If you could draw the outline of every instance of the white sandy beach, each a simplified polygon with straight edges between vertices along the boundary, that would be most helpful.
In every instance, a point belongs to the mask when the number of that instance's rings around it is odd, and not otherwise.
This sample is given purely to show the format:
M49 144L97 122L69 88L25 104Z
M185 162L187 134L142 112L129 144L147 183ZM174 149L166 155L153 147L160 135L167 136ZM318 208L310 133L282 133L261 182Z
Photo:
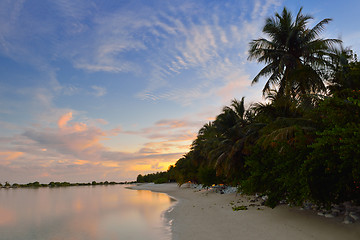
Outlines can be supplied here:
M232 194L220 194L203 190L204 191L200 191L188 188L179 188L176 183L169 184L143 184L131 188L141 190L148 190L166 193L178 201L174 206L173 210L165 214L165 217L172 219L172 231L174 240L212 240L229 239L253 240L257 239L280 240L330 239L343 240L360 240L360 223L356 223L348 225L341 223L342 218L327 218L319 216L314 211L304 210L299 210L299 208L292 208L285 205L279 206L274 209L261 206L248 207L248 210L233 211L232 206L250 205L249 197Z

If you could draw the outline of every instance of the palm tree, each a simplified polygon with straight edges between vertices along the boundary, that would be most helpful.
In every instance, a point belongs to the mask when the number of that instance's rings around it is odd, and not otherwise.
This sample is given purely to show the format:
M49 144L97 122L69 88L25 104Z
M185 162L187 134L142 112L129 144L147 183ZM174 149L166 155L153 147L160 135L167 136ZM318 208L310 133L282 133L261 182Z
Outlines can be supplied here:
M249 120L247 118L247 111L244 106L244 97L241 100L233 99L230 106L225 106L220 114L216 117L215 121L207 123L199 130L197 137L193 142L191 146L191 151L186 155L187 159L191 161L193 166L197 168L212 169L216 169L216 173L220 176L227 178L231 178L231 175L242 168L244 161L242 154L242 149L245 147L247 130L246 128L249 124Z
M265 99L269 102L264 103L262 102L252 104L250 108L254 113L256 117L256 120L265 123L269 123L273 121L279 117L301 117L301 109L298 108L298 101L297 101L289 96L283 95L278 94L278 92L274 90L269 90L269 91Z
M260 63L265 63L266 65L253 79L252 84L257 83L261 77L269 76L262 93L265 95L275 88L280 95L287 95L293 98L298 98L311 93L321 92L326 90L322 77L323 71L331 65L330 56L332 47L341 41L337 39L325 39L319 38L319 34L324 30L324 26L332 20L328 18L324 19L318 23L312 28L307 27L308 21L314 18L309 15L303 15L301 7L294 21L292 14L285 7L281 14L276 12L275 17L266 19L266 23L262 31L269 36L269 39L261 38L251 41L248 60L256 59Z
M241 172L244 168L244 156L243 151L248 139L248 135L253 133L247 129L250 124L250 120L248 118L248 112L245 108L244 103L244 96L240 101L236 99L232 100L231 105L224 107L222 113L217 116L213 124L218 132L217 143L216 147L210 152L210 161L216 170L218 175L222 175L229 179L233 178L236 175L241 175Z

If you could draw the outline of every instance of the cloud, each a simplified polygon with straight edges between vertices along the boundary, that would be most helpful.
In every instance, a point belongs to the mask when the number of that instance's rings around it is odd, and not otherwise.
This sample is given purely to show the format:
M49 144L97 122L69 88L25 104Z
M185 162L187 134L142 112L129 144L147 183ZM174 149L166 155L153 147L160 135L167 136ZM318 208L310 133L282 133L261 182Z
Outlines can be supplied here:
M96 124L97 123L99 123L103 125L109 124L107 123L109 122L104 119L95 119ZM119 128L118 130L120 130Z
M269 0L263 1L257 0L255 1L254 2L254 7L251 15L253 20L255 20L260 19L258 18L264 19L268 13L270 8L277 7L281 5L282 1L278 0Z
M148 139L153 140L165 140L170 143L181 142L186 142L188 146L190 142L195 139L198 128L202 126L202 121L197 120L175 119L163 119L154 123L152 126L141 129L137 131L127 131L125 130L121 132L124 134L137 135L142 136Z
M147 47L141 35L144 35L149 33L148 27L152 24L150 19L151 19L152 12L147 11L141 7L136 9L125 8L117 9L113 14L99 15L94 14L92 31L88 33L92 37L87 39L85 46L77 49L72 54L73 63L76 68L84 69L93 72L103 71L104 72L132 72L140 70L139 64L136 63L136 61L128 60L127 54L133 54L137 52L146 51Z
M216 94L221 97L222 100L224 104L228 102L231 99L240 94L238 93L244 93L247 88L249 87L249 84L250 80L248 75L247 77L244 73L237 71L238 72L233 72L231 75L227 76L226 81L227 79L226 85L218 89L217 88Z
M80 88L75 86L71 84L67 84L69 85L61 86L61 90L64 95L68 96L72 96L79 93L80 91L81 93L81 89Z
M99 97L104 96L107 92L106 88L98 86L94 86L96 85L90 87L95 91L93 94L94 96Z
M4 159L5 160L13 160L18 158L24 154L23 152L0 152L0 157Z
M154 101L165 100L169 100L185 106L193 104L196 101L206 99L215 96L219 89L229 85L229 77L234 77L234 71L237 75L237 79L247 81L236 85L250 85L251 82L244 77L248 75L244 64L247 60L247 52L248 44L260 31L260 25L262 24L258 19L263 17L271 8L278 5L278 1L269 1L263 2L257 1L253 8L252 19L233 11L233 9L227 9L228 15L224 16L224 6L216 6L211 9L211 15L202 15L195 11L187 14L191 17L183 18L180 16L170 16L165 14L161 20L171 26L177 26L174 31L159 40L162 44L162 48L158 50L156 56L151 55L152 70L150 74L149 83L145 89L137 94L137 97ZM242 8L251 8L251 4L242 1ZM195 17L191 14L197 14L202 17Z
M142 135L150 141L140 146L138 150L132 152L120 151L106 147L106 142L109 137L127 132L119 128L104 130L93 124L107 123L100 119L89 120L85 122L81 122L76 119L80 116L72 111L64 113L55 121L56 125L43 126L38 124L33 128L27 128L22 134L0 139L0 142L9 143L0 147L0 173L4 173L1 178L16 182L37 180L44 181L52 181L66 178L67 181L74 181L96 179L114 180L116 176L133 180L137 174L165 170L186 152L193 136L187 129L196 123L184 120L161 120L150 127ZM165 131L175 131L166 136ZM158 137L155 132L159 131Z
M200 2L182 2L174 7L174 3L153 2L147 3L134 1L105 13L102 4L77 1L62 0L48 3L41 7L45 7L61 20L51 17L46 21L32 12L32 7L25 2L14 4L4 4L3 9L9 9L8 13L3 14L4 19L11 19L8 24L3 23L0 41L3 51L17 60L28 59L27 62L35 64L38 69L44 69L52 75L54 87L66 95L81 93L81 89L70 84L62 86L56 82L57 67L52 66L48 59L64 59L71 62L75 68L91 72L131 73L146 81L136 95L140 99L157 101L162 100L173 101L182 105L191 105L194 101L205 99L213 95L216 89L228 83L222 79L236 68L240 68L246 52L247 44L259 30L259 18L263 18L271 8L279 5L278 1L272 0L251 2L246 0L235 4L214 3L205 6ZM106 88L92 85L92 95L100 97L106 94ZM245 12L251 12L250 21L246 17ZM252 9L252 11L234 11L238 9ZM45 45L40 51L34 46ZM46 39L51 44L43 44L42 39ZM29 23L33 26L30 32ZM33 39L29 36L39 36ZM227 65L231 62L231 68Z
M158 127L169 129L186 128L197 126L198 126L198 121L194 121L183 119L161 119L163 120L158 120L154 125Z
M107 134L100 129L94 126L89 128L85 123L79 122L69 122L73 119L72 112L68 112L59 118L58 122L58 129L53 129L49 128L42 130L33 129L29 129L22 134L29 139L33 140L39 148L44 149L49 149L57 151L59 153L64 153L86 159L90 156L95 157L99 151L102 151L106 148L98 142Z
M61 129L66 126L66 125L68 122L69 121L72 119L72 112L69 112L65 114L59 118L58 123L58 127Z

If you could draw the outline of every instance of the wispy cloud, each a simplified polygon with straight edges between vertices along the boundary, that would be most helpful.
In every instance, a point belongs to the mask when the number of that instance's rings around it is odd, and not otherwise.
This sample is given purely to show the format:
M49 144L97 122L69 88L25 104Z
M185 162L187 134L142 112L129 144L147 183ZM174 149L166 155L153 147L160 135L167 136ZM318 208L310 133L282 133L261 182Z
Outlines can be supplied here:
M140 4L136 1L105 13L102 5L97 2L60 0L55 2L47 2L46 6L50 12L59 17L63 21L58 21L51 17L45 21L31 11L32 7L26 2L3 3L3 9L8 9L8 13L2 13L3 19L0 24L0 50L15 59L34 64L40 69L44 69L54 76L57 70L47 59L65 59L72 62L73 67L91 72L133 73L146 81L144 89L139 89L137 96L142 99L174 101L186 106L198 99L204 99L212 95L216 89L227 84L223 78L231 74L234 68L241 68L249 40L259 31L259 19L263 18L271 9L279 5L277 0L255 1L244 1L235 4L213 3L206 7L200 2L182 2L175 8L173 4L160 2ZM57 84L63 94L70 95L81 92L76 86L62 86ZM243 12L235 11L234 4L240 9L251 9L251 19L247 19ZM107 92L98 86L93 86L95 96L102 96ZM39 50L37 46L42 45L42 39L52 42ZM33 26L30 32L29 23ZM54 83L58 81L53 77Z
M230 15L233 13L229 8L229 16L222 15L224 9L214 7L211 15L204 16L200 18L196 18L189 12L190 17L186 18L165 16L166 20L176 26L176 30L162 39L164 52L160 49L157 55L152 61L153 65L148 87L137 95L143 99L159 100L164 99L174 101L183 105L190 105L196 100L208 98L216 93L218 89L228 84L228 78L234 76L234 72L244 74L237 76L237 80L249 80L244 78L247 74L244 68L244 61L246 63L248 42L259 32L259 23L258 19L268 12L271 7L277 6L277 1L268 1L264 4L263 2L257 1L252 14L253 18L249 20L244 16ZM244 7L252 8L251 4L243 2ZM250 84L250 80L239 85ZM238 20L228 22L230 18Z
M100 97L106 95L107 91L106 88L98 86L94 86L96 85L90 87L94 90L94 91L93 95L97 97Z

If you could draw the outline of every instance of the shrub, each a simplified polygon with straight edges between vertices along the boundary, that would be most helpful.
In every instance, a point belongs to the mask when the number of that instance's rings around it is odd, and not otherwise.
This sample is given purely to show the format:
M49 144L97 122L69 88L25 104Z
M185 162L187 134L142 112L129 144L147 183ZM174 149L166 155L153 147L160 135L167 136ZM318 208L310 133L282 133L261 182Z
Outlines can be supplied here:
M198 177L201 183L205 186L210 186L219 182L218 181L216 174L216 170L212 168L204 167L203 167L199 169Z
M165 178L164 177L160 178L159 178L154 181L155 184L159 184L166 183L169 181Z

